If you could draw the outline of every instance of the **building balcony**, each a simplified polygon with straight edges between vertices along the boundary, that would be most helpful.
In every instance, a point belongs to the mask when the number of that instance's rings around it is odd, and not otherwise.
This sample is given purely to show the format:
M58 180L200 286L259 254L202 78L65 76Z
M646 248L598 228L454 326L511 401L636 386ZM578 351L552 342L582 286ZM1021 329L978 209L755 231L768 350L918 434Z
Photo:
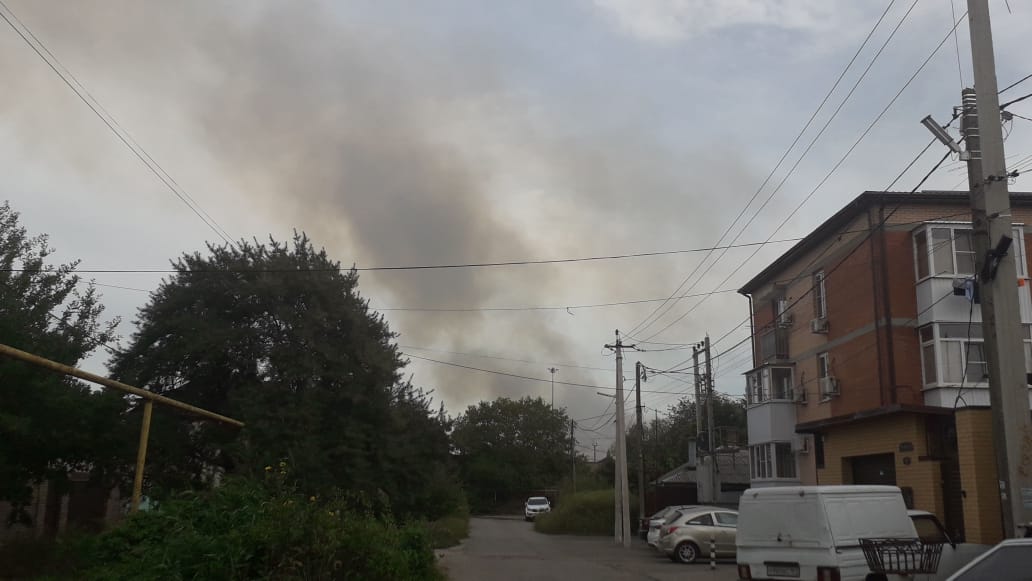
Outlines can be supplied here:
M762 364L774 361L787 360L789 356L788 339L788 329L780 326L762 332L759 338L759 363Z

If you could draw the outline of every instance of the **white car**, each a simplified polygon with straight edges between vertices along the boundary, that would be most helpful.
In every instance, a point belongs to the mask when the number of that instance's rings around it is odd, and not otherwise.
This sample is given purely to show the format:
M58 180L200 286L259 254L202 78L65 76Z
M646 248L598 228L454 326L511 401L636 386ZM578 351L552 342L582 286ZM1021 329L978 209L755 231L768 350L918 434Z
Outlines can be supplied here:
M984 553L951 576L947 581L974 581L979 580L1008 581L1021 581L1029 578L1032 573L1032 538L1018 538L1005 540Z
M537 516L541 514L550 512L551 507L549 500L545 497L529 497L525 504L525 520L532 521Z

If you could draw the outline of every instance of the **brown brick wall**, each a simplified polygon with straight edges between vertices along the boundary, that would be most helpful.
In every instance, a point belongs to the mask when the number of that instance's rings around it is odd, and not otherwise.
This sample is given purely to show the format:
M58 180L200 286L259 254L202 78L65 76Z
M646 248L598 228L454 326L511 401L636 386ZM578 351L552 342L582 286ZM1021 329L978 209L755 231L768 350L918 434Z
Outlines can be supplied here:
M914 508L935 513L942 520L944 515L944 507L941 483L940 462L918 459L927 455L927 443L924 416L912 414L899 414L891 416L855 422L844 426L829 428L825 434L825 468L817 470L820 485L853 484L849 458L857 456L891 453L895 455L896 484L901 487L911 487L914 495ZM899 445L904 442L913 443L913 452L899 453Z
M965 494L964 503L964 518L967 541L975 543L994 544L1003 539L999 489L992 437L992 425L991 412L986 409L961 409L956 412L957 443L962 485Z

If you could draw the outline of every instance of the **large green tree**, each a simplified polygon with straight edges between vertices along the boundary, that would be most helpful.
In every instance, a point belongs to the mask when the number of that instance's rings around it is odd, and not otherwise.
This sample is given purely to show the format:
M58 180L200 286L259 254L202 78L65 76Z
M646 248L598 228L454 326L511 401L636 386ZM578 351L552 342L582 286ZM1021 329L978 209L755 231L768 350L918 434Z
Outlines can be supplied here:
M69 470L84 469L96 478L114 478L131 445L121 427L124 403L118 393L94 391L80 382L13 360L0 357L0 498L20 507L31 499L31 484L49 478L60 488L66 483ZM19 215L5 202L0 205L0 343L74 366L99 347L111 341L118 320L103 322L101 300L93 284L85 284L75 272L77 262L55 266L48 260L53 252L45 235L31 236L19 223Z
M557 486L570 469L570 421L565 411L553 408L541 398L527 398L516 400L505 398L482 402L469 408L456 419L452 436L453 442L459 456L466 490L475 509L487 510L515 495L538 488Z
M197 484L216 469L254 475L269 467L278 471L281 462L304 489L317 493L337 488L387 494L397 512L428 515L441 491L425 484L446 468L449 455L445 419L431 412L429 398L399 377L403 364L384 317L371 311L358 291L358 273L342 269L303 234L296 234L288 244L274 240L208 248L208 254L187 254L174 262L175 274L163 282L140 313L130 347L113 359L112 371L117 377L246 422L242 432L164 411L155 414L151 463L154 483L168 488Z

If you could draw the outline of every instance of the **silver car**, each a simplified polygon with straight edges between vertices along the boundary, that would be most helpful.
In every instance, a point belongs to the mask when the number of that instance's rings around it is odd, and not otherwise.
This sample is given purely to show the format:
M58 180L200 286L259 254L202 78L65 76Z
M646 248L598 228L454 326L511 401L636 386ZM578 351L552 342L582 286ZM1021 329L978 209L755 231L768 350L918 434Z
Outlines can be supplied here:
M646 533L646 540L648 545L654 548L658 548L658 544L661 528L667 518L675 512L681 510L695 507L697 505L675 505L665 507L647 518L642 524L647 528Z
M734 510L711 507L695 507L677 511L671 515L662 527L659 548L673 561L689 564L709 557L713 543L717 558L727 558L736 556L736 538L738 513Z

